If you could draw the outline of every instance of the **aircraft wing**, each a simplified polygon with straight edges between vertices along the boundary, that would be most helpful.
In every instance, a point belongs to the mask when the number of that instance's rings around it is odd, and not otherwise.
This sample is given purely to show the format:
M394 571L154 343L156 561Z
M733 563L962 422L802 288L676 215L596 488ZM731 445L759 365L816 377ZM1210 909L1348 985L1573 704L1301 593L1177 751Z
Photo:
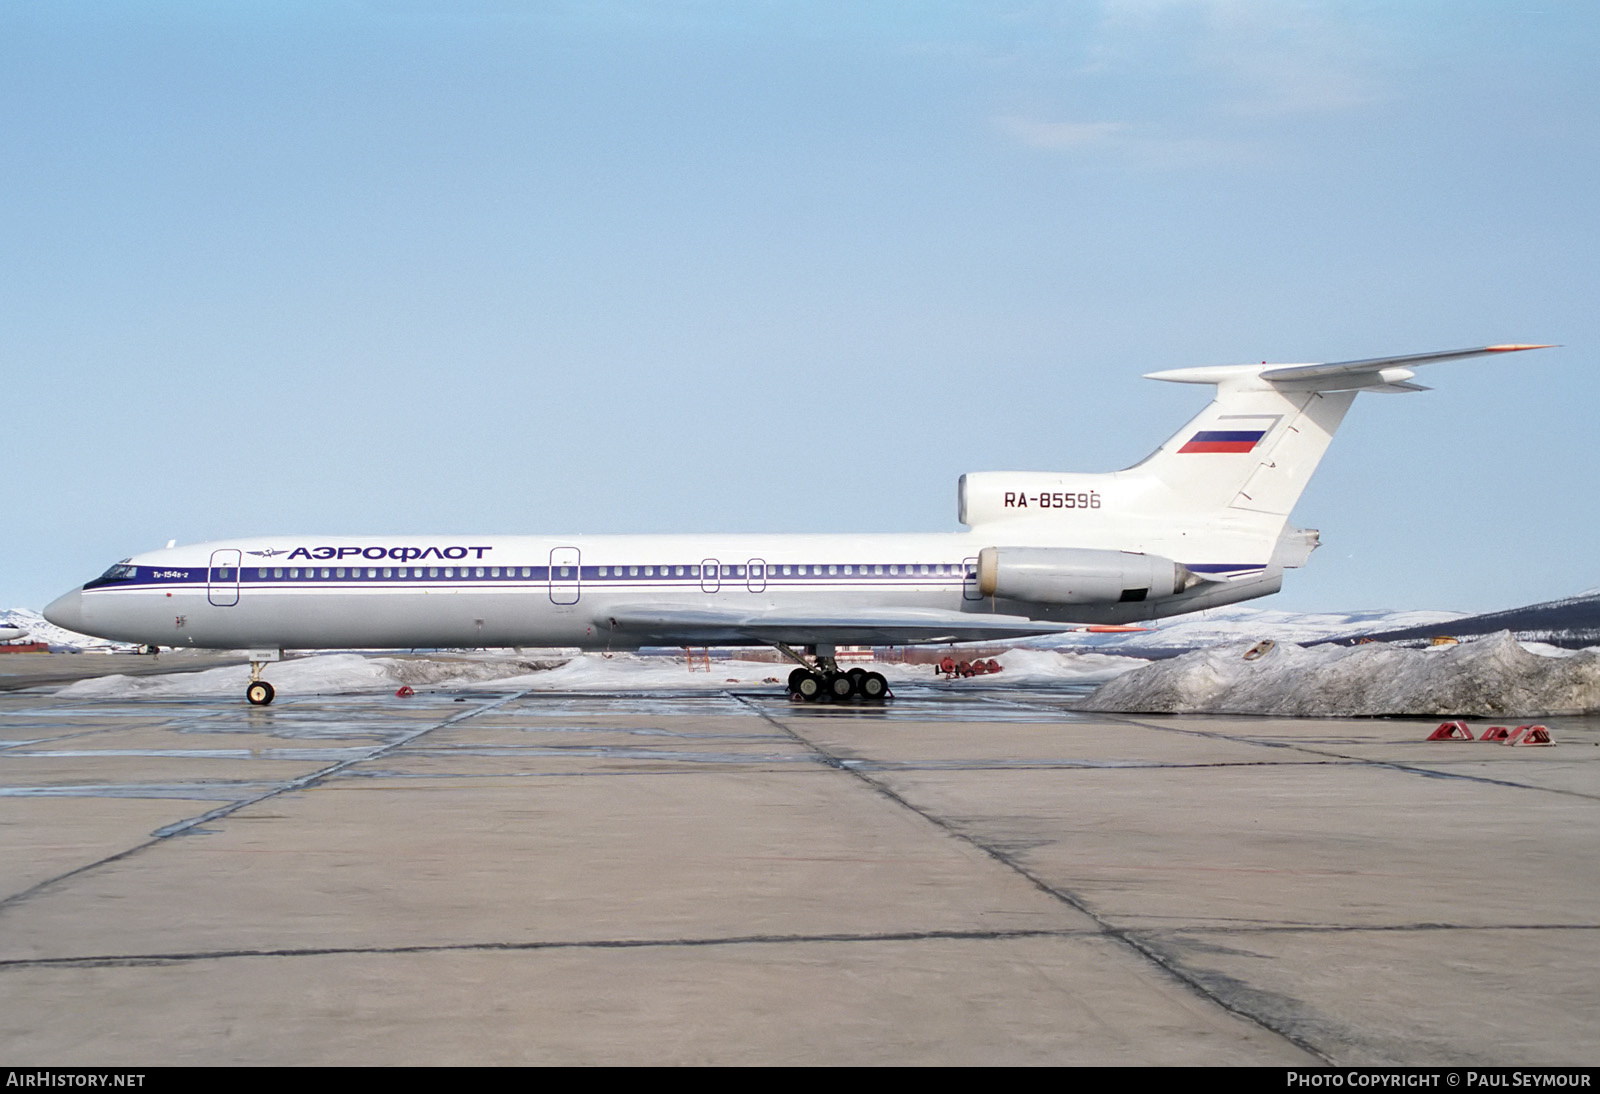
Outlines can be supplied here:
M792 611L750 612L643 605L612 607L596 618L597 623L642 644L687 645L784 643L791 645L838 644L852 645L903 644L985 640L1070 632L1081 628L1074 625L1036 621L1020 616L908 608L813 613Z

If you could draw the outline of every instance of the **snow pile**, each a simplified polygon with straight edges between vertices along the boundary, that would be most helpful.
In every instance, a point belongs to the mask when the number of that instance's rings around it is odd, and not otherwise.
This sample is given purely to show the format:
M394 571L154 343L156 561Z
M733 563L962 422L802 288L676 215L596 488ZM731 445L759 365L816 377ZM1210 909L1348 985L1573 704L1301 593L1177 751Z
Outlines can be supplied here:
M720 690L728 688L783 687L794 664L713 659L709 671L691 671L683 658L589 653L560 659L534 660L487 655L476 657L402 657L335 654L296 658L269 665L263 675L282 696L393 691L403 684L418 689L480 689L582 692ZM118 674L78 681L59 690L58 695L71 699L215 697L242 694L249 678L249 667L241 665L198 671L132 676ZM979 686L1097 684L1145 663L1137 659L1089 653L1014 650L997 658L1005 670L999 675L974 677L961 683ZM862 666L882 674L894 685L937 682L932 665L874 662Z
M600 691L746 688L785 684L796 664L788 663L712 660L709 672L690 672L681 658L640 657L629 654L602 655L590 653L577 658L552 671L502 682L506 685L528 687L535 690ZM1061 653L1045 650L1014 650L996 657L1004 670L999 674L970 677L955 683L974 686L1093 684L1108 680L1145 662L1136 659L1089 653ZM889 662L860 662L860 667L883 674L892 686L936 683L939 679L933 665ZM855 667L853 662L844 662L843 668Z
M282 696L393 691L403 684L416 689L586 691L709 689L782 683L793 666L767 662L711 661L711 671L690 672L682 659L592 653L559 660L534 660L487 655L478 657L399 657L334 654L296 658L269 665L263 675ZM162 698L230 696L242 693L249 679L249 667L241 665L199 671L137 676L113 675L75 682L56 692L63 698L88 699L141 697ZM878 666L893 680L899 678L892 670L912 666Z
M794 664L712 659L709 672L703 670L704 661L696 663L703 667L692 673L684 659L658 656L646 657L628 653L604 654L587 652L548 672L512 678L506 685L545 691L599 691L705 689L716 690L731 687L746 687L785 681Z
M1525 716L1600 712L1600 651L1588 650L1565 656L1527 650L1506 631L1471 643L1425 649L1404 649L1379 642L1351 647L1322 646L1306 648L1282 642L1254 661L1244 659L1251 643L1234 643L1190 653L1122 675L1096 690L1084 703L1086 710L1135 712L1272 714L1298 716L1453 715Z
M137 696L161 698L242 694L251 674L248 666L230 666L199 671L135 676L117 674L77 681L57 691L58 696L76 699L124 698ZM394 687L383 659L371 659L352 654L299 658L269 666L265 677L282 691L303 694L363 690L376 687Z
M392 690L405 683L415 688L442 686L454 687L518 677L547 663L527 661L367 657L357 654L333 654L292 659L269 665L263 676L285 695L329 694ZM189 672L131 676L117 674L74 682L56 692L59 696L77 699L123 698L140 696L158 698L228 696L244 692L250 673L249 667L241 665Z
M970 678L973 682L988 685L1049 685L1068 684L1089 685L1103 683L1148 663L1143 659L1097 653L1031 649L1014 649L996 658L1003 670L998 676L981 676Z

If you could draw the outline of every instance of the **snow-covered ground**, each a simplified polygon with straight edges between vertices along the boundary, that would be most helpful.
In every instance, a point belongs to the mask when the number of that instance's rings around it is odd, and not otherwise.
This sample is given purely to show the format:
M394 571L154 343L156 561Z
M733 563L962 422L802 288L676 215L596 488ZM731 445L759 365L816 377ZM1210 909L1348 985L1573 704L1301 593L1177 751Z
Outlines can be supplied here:
M1474 714L1512 717L1600 712L1600 650L1573 652L1517 641L1505 633L1456 646L1417 650L1382 644L1304 647L1282 641L1257 660L1243 658L1254 642L1230 642L1159 662L1095 653L1021 649L1001 656L1002 674L949 682L949 688L1101 685L1084 704L1093 710L1189 713L1241 713L1313 716ZM541 660L500 655L370 656L346 653L296 658L271 666L266 676L284 697L321 694L385 694L407 684L418 691L487 689L580 692L676 691L783 686L791 666L769 662L715 660L707 671L690 672L681 658L591 654ZM67 698L190 697L238 696L248 680L248 668L237 666L148 676L113 675L72 683L58 692ZM895 686L938 682L931 665L873 664Z
M1412 649L1381 643L1352 646L1325 645L1308 648L1281 642L1256 660L1244 658L1253 642L1233 642L1149 664L1099 687L1084 704L1090 710L1136 712L1267 714L1301 716L1428 715L1490 715L1510 718L1600 712L1600 650L1569 651L1516 641L1508 632L1453 646Z
M456 690L480 688L592 692L741 688L782 685L793 666L769 662L713 660L708 671L689 671L683 659L590 653L572 656L564 661L523 659L498 655L402 657L333 654L296 658L270 666L265 675L283 696L392 691L405 684L419 691L434 688ZM953 686L1097 684L1144 664L1141 660L1090 653L1019 650L999 657L1003 673L954 682ZM57 692L67 698L183 697L230 696L243 692L250 673L245 665L192 672L137 676L113 675L75 682ZM886 663L872 664L894 684L935 682L933 666Z

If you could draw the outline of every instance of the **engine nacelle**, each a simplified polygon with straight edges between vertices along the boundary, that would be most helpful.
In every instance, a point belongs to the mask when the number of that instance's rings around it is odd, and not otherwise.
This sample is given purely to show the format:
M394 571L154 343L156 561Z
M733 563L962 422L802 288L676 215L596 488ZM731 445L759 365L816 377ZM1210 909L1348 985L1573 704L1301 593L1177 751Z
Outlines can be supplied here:
M980 594L1047 604L1096 604L1143 601L1176 595L1204 580L1178 562L1163 557L1123 551L1067 548L983 548L978 557L978 586Z

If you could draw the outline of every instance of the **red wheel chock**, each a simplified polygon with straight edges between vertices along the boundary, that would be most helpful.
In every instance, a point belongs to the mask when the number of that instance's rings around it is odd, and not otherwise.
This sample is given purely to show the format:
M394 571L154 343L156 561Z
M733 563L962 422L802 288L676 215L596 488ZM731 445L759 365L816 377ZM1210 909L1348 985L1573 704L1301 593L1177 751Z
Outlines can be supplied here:
M410 697L415 694L413 689L407 685L402 685L395 693L396 697Z
M1503 726L1491 726L1486 729L1479 740L1486 741L1504 742L1513 737L1512 731ZM1520 727L1516 733L1521 734Z
M1474 739L1473 733L1463 721L1451 721L1442 724L1425 740L1429 741L1448 740L1463 740L1470 741Z
M1546 726L1538 723L1518 727L1512 737L1502 743L1507 745L1545 747L1553 747L1554 743Z

